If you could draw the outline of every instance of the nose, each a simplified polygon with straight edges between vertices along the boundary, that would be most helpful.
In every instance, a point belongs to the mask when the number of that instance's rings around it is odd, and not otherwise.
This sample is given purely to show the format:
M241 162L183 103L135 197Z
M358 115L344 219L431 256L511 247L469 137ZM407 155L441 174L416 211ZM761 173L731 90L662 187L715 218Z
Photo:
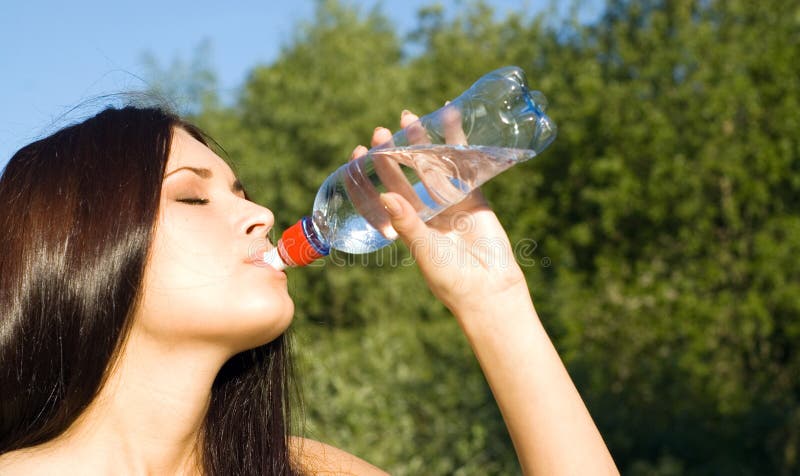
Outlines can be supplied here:
M240 225L240 232L249 236L264 237L274 224L274 214L268 209L252 202L246 201L245 210L242 221Z

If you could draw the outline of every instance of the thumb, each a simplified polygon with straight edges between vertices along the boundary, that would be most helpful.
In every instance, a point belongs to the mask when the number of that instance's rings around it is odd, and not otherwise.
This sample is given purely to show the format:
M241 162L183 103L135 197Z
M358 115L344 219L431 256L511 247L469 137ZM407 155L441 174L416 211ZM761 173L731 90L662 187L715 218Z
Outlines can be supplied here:
M427 227L424 222L420 219L412 205L399 194L390 192L380 194L380 200L390 218L391 224L405 244L411 248L412 243L419 245L425 243L429 232Z

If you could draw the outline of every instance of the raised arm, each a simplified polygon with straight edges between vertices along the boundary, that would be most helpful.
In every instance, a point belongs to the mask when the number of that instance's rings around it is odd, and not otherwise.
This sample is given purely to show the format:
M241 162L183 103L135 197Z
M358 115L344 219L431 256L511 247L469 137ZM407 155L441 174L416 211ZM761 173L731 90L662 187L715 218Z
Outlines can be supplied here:
M524 473L534 475L567 475L619 474L603 440L537 315L523 274L515 259L506 233L480 193L476 191L463 201L427 223L421 221L410 204L398 193L384 193L381 199L400 238L409 248L432 292L451 310L464 332L482 368L504 418ZM388 132L378 130L372 143L379 143L386 139ZM401 126L406 127L416 116L405 114Z

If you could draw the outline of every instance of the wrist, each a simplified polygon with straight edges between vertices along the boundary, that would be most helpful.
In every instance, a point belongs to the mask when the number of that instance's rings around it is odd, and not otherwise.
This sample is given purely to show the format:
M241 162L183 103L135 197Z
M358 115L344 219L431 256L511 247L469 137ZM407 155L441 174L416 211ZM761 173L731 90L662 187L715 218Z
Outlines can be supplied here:
M451 311L468 337L496 330L501 327L514 326L520 321L539 321L526 282L523 280L497 292L462 301L450 307Z

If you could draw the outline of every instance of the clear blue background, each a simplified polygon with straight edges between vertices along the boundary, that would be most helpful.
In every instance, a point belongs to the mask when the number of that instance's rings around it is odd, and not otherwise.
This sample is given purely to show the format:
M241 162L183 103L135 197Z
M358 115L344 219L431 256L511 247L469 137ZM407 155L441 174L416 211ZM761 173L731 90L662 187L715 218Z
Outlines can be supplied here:
M208 1L166 0L115 1L83 0L0 0L0 169L17 149L49 131L72 108L99 95L146 88L144 58L145 53L152 54L164 68L178 58L189 62L200 43L210 41L212 54L209 63L216 74L223 97L240 86L251 68L276 60L281 48L291 41L296 23L313 16L314 0L273 1L263 0ZM380 3L383 12L391 17L401 34L416 26L416 13L420 7L431 4L436 0L413 0L393 1L364 0L350 2L365 11ZM513 11L534 12L546 6L548 1L492 0L497 15ZM457 0L439 1L451 13L464 3Z

